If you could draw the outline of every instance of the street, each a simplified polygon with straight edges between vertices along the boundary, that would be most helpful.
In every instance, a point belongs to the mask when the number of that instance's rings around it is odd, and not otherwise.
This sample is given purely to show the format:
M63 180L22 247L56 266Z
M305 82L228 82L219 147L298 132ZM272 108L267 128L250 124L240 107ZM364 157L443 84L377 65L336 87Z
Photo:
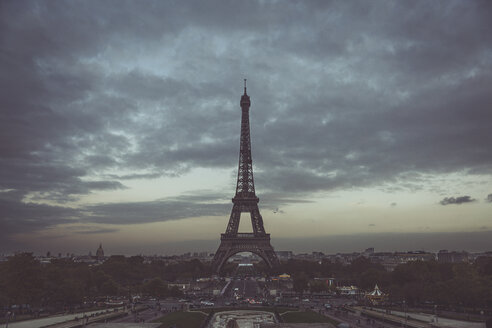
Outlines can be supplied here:
M31 328L42 327L52 325L69 321L73 321L75 318L79 318L81 321L84 316L87 317L94 315L106 313L106 310L100 309L102 310L65 315L53 316L45 318L36 319L17 322L9 323L9 328Z
M224 295L225 300L231 302L236 302L248 299L258 301L261 295L258 294L258 284L254 278L234 278L231 282Z

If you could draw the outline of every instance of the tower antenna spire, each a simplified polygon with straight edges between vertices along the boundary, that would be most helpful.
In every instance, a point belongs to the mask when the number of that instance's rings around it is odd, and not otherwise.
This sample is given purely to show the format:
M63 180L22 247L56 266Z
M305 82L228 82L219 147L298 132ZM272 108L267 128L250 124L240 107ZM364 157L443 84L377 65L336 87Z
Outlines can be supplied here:
M247 79L244 79L244 94L246 95L247 94L246 91L247 88L246 83Z

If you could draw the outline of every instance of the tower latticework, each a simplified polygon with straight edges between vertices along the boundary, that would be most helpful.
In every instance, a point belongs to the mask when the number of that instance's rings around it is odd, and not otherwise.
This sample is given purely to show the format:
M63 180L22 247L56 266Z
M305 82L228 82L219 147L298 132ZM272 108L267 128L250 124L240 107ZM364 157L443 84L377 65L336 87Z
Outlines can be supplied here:
M221 244L215 254L212 265L218 273L229 257L240 252L251 252L258 255L271 267L275 266L279 263L278 259L270 242L270 235L265 232L262 216L259 211L258 205L259 199L255 193L251 151L250 128L249 118L250 98L247 94L245 79L244 93L241 98L240 104L242 113L241 118L240 152L239 157L238 173L235 197L232 199L233 205L228 225L225 233L221 234ZM239 233L238 230L240 221L241 213L250 213L253 233Z

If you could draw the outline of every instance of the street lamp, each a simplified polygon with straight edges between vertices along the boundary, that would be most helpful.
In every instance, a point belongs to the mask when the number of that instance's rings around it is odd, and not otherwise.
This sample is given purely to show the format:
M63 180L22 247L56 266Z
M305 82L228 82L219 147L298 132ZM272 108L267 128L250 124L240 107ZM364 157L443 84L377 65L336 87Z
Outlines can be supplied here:
M11 313L9 310L6 314L6 323L5 328L8 328L9 321L11 314Z
M407 301L403 300L404 314L405 318L405 322L404 327L407 327L407 321L406 302Z

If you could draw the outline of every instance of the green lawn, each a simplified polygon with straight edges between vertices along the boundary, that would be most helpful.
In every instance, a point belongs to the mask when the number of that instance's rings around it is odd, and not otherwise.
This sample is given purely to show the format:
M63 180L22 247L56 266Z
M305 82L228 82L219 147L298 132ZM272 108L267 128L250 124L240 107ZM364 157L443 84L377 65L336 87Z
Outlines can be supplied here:
M199 328L206 318L207 317L203 313L195 312L173 312L153 321L154 322L158 322L162 323L160 328L166 328L171 327L174 325L178 328Z
M328 317L326 317L318 313L311 311L302 312L304 311L299 311L297 312L288 312L281 315L282 319L287 323L330 323L336 326L339 322Z

